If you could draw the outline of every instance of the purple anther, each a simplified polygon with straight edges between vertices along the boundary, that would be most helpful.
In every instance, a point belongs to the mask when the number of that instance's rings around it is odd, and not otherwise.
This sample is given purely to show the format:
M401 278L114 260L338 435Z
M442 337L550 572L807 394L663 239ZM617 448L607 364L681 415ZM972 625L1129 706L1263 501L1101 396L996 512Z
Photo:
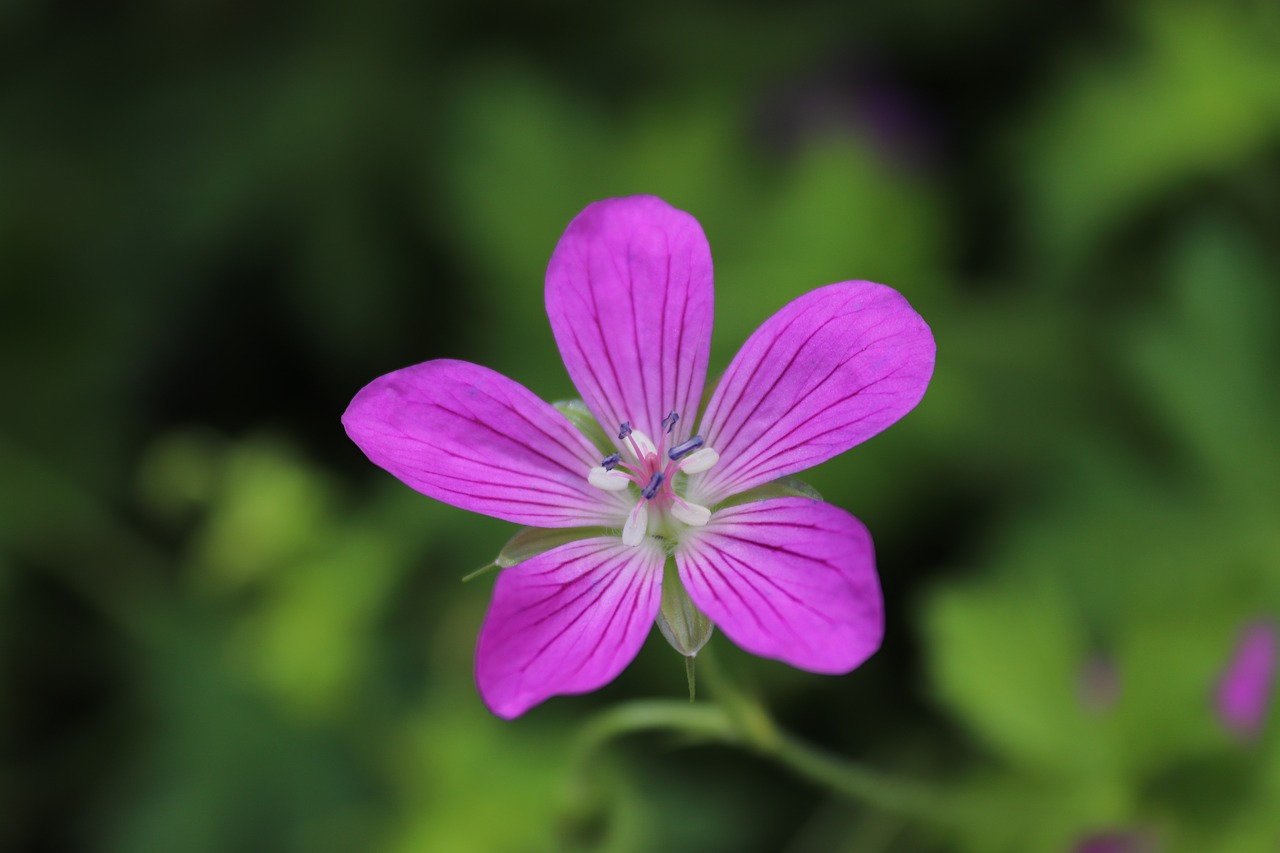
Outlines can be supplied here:
M679 415L676 411L672 411L662 420L662 425L666 433L671 433L679 419Z
M605 457L600 464L607 471L611 471L620 463L621 459L620 454L616 452Z
M704 443L704 438L700 435L696 435L681 444L675 446L668 451L668 455L671 460L675 461L702 447Z
M629 421L626 421L621 424L618 435L618 439L623 440L627 438L632 432L632 428Z
M642 497L647 500L651 499L656 496L664 480L664 476L662 472L655 472L652 476L649 482L641 491Z

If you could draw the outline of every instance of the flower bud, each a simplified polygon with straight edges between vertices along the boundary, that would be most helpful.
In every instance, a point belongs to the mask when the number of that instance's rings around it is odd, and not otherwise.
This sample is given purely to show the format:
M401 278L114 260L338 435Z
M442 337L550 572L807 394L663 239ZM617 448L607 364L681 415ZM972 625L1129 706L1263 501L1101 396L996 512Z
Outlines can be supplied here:
M715 626L692 602L680 579L673 560L668 559L664 569L661 606L656 622L659 629L670 645L681 654L687 657L694 657L708 641Z

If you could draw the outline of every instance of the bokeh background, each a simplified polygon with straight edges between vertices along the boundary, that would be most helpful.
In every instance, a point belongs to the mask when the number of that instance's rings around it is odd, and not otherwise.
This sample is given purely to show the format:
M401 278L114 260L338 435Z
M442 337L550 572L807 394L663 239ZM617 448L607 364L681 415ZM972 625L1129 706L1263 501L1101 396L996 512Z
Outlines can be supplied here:
M1280 846L1280 724L1235 733L1216 716L1211 696L1244 626L1280 615L1280 7L1268 2L833 2L684 4L322 2L9 0L0 10L0 850L19 851L788 851L1061 851L1108 832L1165 850L1262 852ZM471 654L493 576L462 584L459 577L491 560L515 529L417 496L363 458L337 420L355 390L382 372L444 355L486 363L552 400L573 396L541 309L544 266L564 225L592 199L655 192L699 218L710 239L718 278L713 373L759 323L788 300L823 283L862 277L898 287L934 328L938 368L923 404L893 429L811 473L813 486L866 521L876 539L890 622L883 651L849 677L822 678L742 655L717 636L718 658L793 731L828 749L933 787L968 819L941 827L876 812L740 751L651 734L623 740L601 757L588 786L572 759L575 737L594 714L632 698L684 696L683 663L656 634L619 681L591 696L555 699L512 724L490 717L471 686Z

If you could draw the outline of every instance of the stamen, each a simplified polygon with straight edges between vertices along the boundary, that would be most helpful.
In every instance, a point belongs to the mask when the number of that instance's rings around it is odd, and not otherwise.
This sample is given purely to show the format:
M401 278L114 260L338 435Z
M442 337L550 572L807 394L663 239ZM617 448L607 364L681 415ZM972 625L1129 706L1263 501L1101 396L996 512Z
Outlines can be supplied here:
M641 494L644 499L650 500L656 496L664 480L664 476L662 472L655 472L652 476L648 484L641 490Z
M621 491L626 489L633 480L621 471L609 470L599 465L590 470L588 480L591 485L606 491Z
M685 474L692 474L704 471L715 465L719 459L719 453L711 448L703 448L689 455L679 462L678 469Z
M710 510L706 507L677 498L672 504L670 509L671 515L681 522L691 526L706 526L711 514Z
M628 440L636 457L637 462L643 463L650 455L656 455L658 452L651 439L643 432L639 430L631 430L628 436Z
M648 516L647 502L643 501L637 503L625 523L622 533L622 541L625 545L633 547L641 544L647 532Z
M611 471L620 463L621 459L620 455L616 452L605 457L600 464L607 471Z
M632 432L632 428L629 421L626 421L621 424L618 434L618 440L625 440Z
M704 438L700 435L696 435L686 441L670 449L667 456L672 460L678 460L682 457L702 447L704 443Z
M662 420L662 425L666 433L671 433L679 419L679 415L676 411L672 411Z

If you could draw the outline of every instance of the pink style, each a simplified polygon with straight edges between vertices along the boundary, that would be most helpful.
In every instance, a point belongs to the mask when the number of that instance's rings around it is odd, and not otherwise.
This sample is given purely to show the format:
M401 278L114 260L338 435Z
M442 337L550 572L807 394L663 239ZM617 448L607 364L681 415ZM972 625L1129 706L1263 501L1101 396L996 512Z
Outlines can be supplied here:
M884 632L883 605L870 536L856 517L823 501L755 489L830 459L882 431L919 403L932 375L936 349L930 329L899 293L883 285L854 280L818 288L783 307L752 335L728 367L700 417L713 322L712 261L707 241L696 219L655 197L637 196L592 203L571 222L553 253L546 276L546 306L554 338L585 405L614 442L599 448L562 413L515 381L481 366L454 360L431 361L383 375L358 392L342 418L348 434L373 462L423 494L457 507L536 528L581 528L582 536L501 571L477 644L475 674L481 697L494 713L510 719L554 695L585 693L609 683L635 657L659 614L663 584L680 583L692 604L735 643L752 653L817 673L849 673L878 649Z

